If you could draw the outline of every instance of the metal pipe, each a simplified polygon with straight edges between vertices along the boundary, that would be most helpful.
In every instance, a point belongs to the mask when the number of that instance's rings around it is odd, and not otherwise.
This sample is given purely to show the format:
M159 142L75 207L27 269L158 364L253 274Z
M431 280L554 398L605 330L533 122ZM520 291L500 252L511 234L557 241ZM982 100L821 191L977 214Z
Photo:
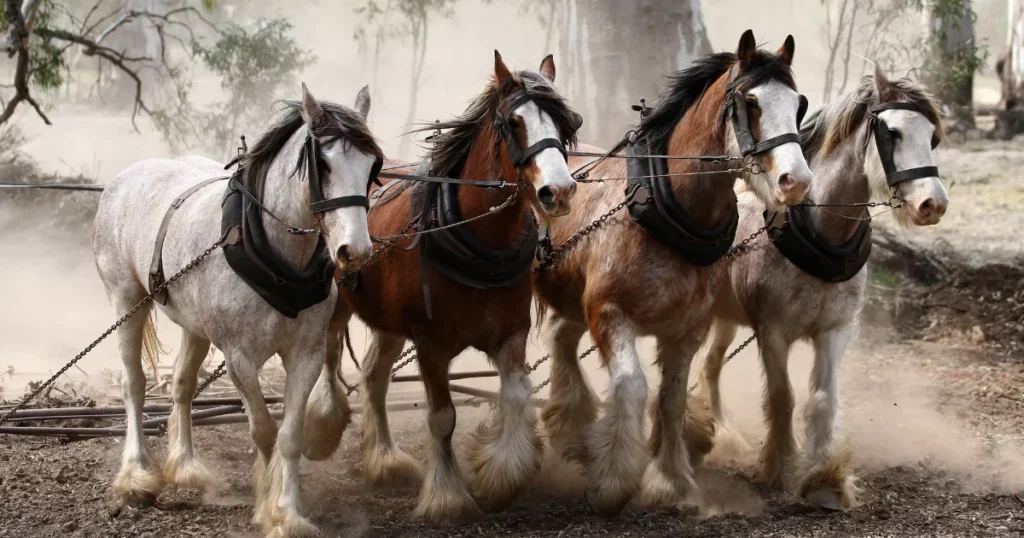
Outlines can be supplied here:
M496 371L471 371L469 372L465 372L449 373L448 378L450 380L455 380L473 378L483 378L498 377L499 373ZM397 376L392 377L391 382L410 382L421 381L422 377L419 375L409 375Z
M21 188L24 189L44 189L63 190L86 191L103 191L106 187L97 185L77 184L22 184L0 183L0 189L4 188L13 189Z
M237 406L228 405L193 411L191 414L192 421L199 419L214 417L231 413L243 412L243 407L239 405ZM166 414L165 416L157 417L145 420L141 423L143 427L154 427L166 424L171 416Z
M72 436L95 437L115 437L124 436L125 432L123 428L119 429L109 428L89 428L67 427L0 427L0 434L24 435L39 436ZM144 435L159 435L162 431L157 428L145 428L142 430Z

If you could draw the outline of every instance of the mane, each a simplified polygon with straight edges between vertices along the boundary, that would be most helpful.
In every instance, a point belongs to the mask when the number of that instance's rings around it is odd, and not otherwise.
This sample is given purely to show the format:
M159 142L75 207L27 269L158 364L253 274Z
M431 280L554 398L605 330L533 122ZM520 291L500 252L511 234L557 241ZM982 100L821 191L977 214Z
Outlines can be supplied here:
M304 123L301 113L301 102L293 100L282 100L281 104L282 108L247 152L241 163L243 170L242 185L258 199L262 199L267 173L272 163L287 142ZM319 101L320 105L330 118L333 127L340 128L343 132L342 141L361 152L383 158L383 153L361 114L345 106L328 101ZM299 164L293 174L304 170L306 160L300 157Z
M672 133L687 111L699 101L709 87L728 71L737 60L736 54L724 52L712 54L697 60L690 66L667 77L668 81L667 87L660 94L655 105L647 117L641 120L637 131L638 135L649 135L652 147L662 152L667 146ZM765 51L757 50L742 76L748 81L742 85L748 87L758 86L772 80L777 80L791 87L796 87L790 67L784 64L778 56Z
M544 76L534 71L521 71L513 74L512 79L497 89L493 78L483 93L473 100L462 115L447 121L436 123L422 124L411 132L423 132L441 129L443 133L432 140L433 146L429 153L432 174L442 177L452 177L460 171L468 156L474 142L486 127L491 129L491 137L495 136L493 119L503 99L515 90L521 88L537 107L550 116L564 144L568 147L574 147L577 141L576 132L573 127L573 111Z
M869 75L861 79L856 89L817 110L804 121L800 128L801 143L805 156L809 159L818 152L830 153L840 144L851 136L866 119L871 107L882 102L877 95L873 76ZM941 141L946 136L943 127L941 105L923 86L907 78L890 81L891 92L887 92L885 102L904 101L909 103L935 126L937 135Z

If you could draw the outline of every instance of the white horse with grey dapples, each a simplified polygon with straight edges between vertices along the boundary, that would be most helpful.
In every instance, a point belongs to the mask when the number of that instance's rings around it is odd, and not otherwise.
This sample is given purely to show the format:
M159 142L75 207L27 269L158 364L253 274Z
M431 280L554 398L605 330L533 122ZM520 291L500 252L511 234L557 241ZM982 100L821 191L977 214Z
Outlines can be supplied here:
M258 453L255 472L256 509L253 522L262 523L268 536L293 536L316 532L316 528L301 515L299 492L299 460L304 451L316 452L303 438L304 421L347 422L347 402L336 386L327 397L341 400L306 414L307 401L325 361L327 327L338 295L332 284L324 292L326 299L298 311L294 317L283 315L242 280L219 249L167 287L168 299L161 311L182 328L182 344L173 379L173 409L170 421L168 459L163 469L150 453L140 427L146 382L142 361L144 355L155 366L156 348L152 303L147 303L117 329L119 349L125 369L122 385L127 415L127 431L121 466L113 487L123 501L154 501L165 484L190 488L208 485L209 473L197 458L192 442L190 412L199 368L212 344L224 353L230 377L242 396ZM359 204L340 204L329 210L311 208L313 188L304 185L314 175L324 200L358 200L366 195L369 177L382 154L364 120L371 104L365 87L356 98L356 110L314 99L303 85L302 101L285 101L283 110L242 159L239 187L250 193L243 204L255 204L266 215L265 240L278 260L297 271L328 255L344 270L357 270L368 259L372 247L366 224L366 209ZM102 194L95 221L93 240L97 267L116 316L122 317L147 296L147 280L162 219L175 199L200 182L226 174L219 164L202 157L190 156L177 159L147 159L120 172ZM170 219L162 250L162 265L171 276L222 237L222 206L227 182L213 181L188 196ZM278 353L286 370L285 413L280 432L263 399L257 374L264 363ZM312 148L318 164L298 174L304 149Z

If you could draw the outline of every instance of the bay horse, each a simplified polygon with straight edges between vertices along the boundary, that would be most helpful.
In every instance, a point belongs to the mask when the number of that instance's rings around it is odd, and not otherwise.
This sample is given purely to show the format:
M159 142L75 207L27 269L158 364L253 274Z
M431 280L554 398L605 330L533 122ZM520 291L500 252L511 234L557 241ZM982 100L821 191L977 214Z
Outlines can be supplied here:
M937 225L947 208L947 193L934 166L932 151L943 137L940 104L920 86L907 78L890 81L878 70L862 79L857 89L814 113L800 128L803 150L816 177L807 198L823 207L810 208L803 217L803 208L790 208L792 226L805 225L804 237L819 237L821 256L810 256L809 273L792 262L784 245L778 248L763 236L729 267L728 282L715 301L713 328L701 354L705 364L697 395L708 400L720 434L735 432L725 427L719 384L725 354L740 325L753 328L765 373L764 413L769 432L762 449L757 480L773 487L791 489L810 502L830 509L848 509L856 504L856 488L848 450L835 439L840 362L854 331L867 280L866 258L870 248L870 216L865 205L870 199L906 201L892 212L901 225ZM806 406L806 446L799 458L792 426L794 400L787 370L789 350L798 339L809 339L815 351ZM764 204L750 192L739 194L741 237L764 225ZM820 276L830 252L841 258L858 258L859 263L829 281Z
M302 101L286 101L281 112L243 157L238 171L225 183L224 169L217 162L197 156L139 161L118 174L102 194L92 233L96 264L116 316L125 315L148 294L145 274L181 268L210 246L210 255L171 285L161 310L182 329L182 344L173 379L173 408L168 435L169 455L164 468L152 458L140 427L146 385L142 356L155 367L153 310L148 302L118 328L119 351L126 371L122 384L127 416L127 431L120 470L114 481L115 494L123 501L152 502L166 484L199 488L209 483L209 473L197 457L192 442L190 412L199 369L212 343L225 354L228 373L243 399L258 454L254 471L256 500L254 522L262 524L267 536L293 536L316 533L316 528L302 516L299 495L299 459L304 448L303 432L306 403L324 361L327 329L338 296L332 281L334 265L357 270L372 253L366 220L368 179L383 156L365 122L370 103L364 87L357 100L357 110L313 98L303 83ZM279 431L262 397L257 371L273 354L280 354L286 372L285 415ZM261 254L263 286L256 290L235 268L235 255L249 256L251 247ZM264 297L278 285L286 287L285 301L298 292L310 294L309 302L285 313ZM221 229L235 215L245 224ZM263 228L263 214L275 220ZM222 211L222 204L239 212Z
M460 117L424 128L445 130L434 139L427 163L420 168L436 176L475 180L503 180L508 186L489 190L463 184L442 190L434 204L420 201L425 191L394 184L395 196L385 194L369 213L369 227L374 236L393 235L406 231L412 215L427 215L432 207L442 207L451 218L437 223L457 224L491 212L487 217L454 229L451 236L424 235L418 243L385 249L374 263L362 269L356 290L344 289L331 330L335 343L353 312L373 330L372 342L362 364L361 396L363 405L362 448L365 480L374 484L416 480L421 476L420 465L394 445L388 426L385 401L392 367L407 340L415 343L418 363L428 398L429 457L414 516L430 520L461 520L480 514L479 506L462 478L451 444L456 418L447 380L451 360L470 346L487 354L500 374L501 387L494 418L474 433L469 454L473 492L485 508L496 509L518 494L540 467L542 448L537 432L526 359L526 344L531 325L532 282L527 274L533 261L538 232L534 221L568 214L576 185L567 168L565 148L573 146L582 118L571 110L552 85L556 74L553 56L546 56L538 71L511 72L495 50L493 79ZM474 263L455 271L443 255L442 240L476 253ZM325 370L311 400L310 409L330 409L333 373ZM340 430L324 436L329 452L336 446ZM482 287L473 281L494 273L501 277ZM328 365L336 368L338 357L328 357Z
M698 431L710 442L710 418L687 408L686 383L691 360L708 331L712 303L726 276L726 263L703 259L699 265L619 212L551 266L536 274L535 285L548 334L547 343L552 362L550 401L541 413L553 446L564 447L563 454L584 464L587 477L585 495L592 508L606 516L616 515L641 487L646 504L677 503L692 495L701 500L688 454L695 451L683 444L683 429ZM715 231L711 234L685 236L697 243L696 255L713 234L715 248L732 245L729 223L735 229L736 199L731 188L738 171L763 202L773 208L801 201L812 177L796 139L797 119L803 98L797 93L790 66L796 44L790 35L776 54L758 50L751 30L741 36L736 53L715 53L674 74L652 111L641 120L635 139L648 139L651 152L687 156L750 155L744 171L730 166L729 162L673 159L660 179L671 200L689 215L689 228ZM607 179L580 190L572 216L551 223L552 244L558 245L624 200L622 183L612 180L634 176L622 159L606 159L589 173L593 180ZM648 449L644 444L644 411L648 387L634 341L643 334L656 336L662 380L653 412L653 428ZM598 403L577 362L577 343L588 328L611 379L602 419L597 420ZM755 163L763 173L749 173ZM574 166L584 161L571 159Z

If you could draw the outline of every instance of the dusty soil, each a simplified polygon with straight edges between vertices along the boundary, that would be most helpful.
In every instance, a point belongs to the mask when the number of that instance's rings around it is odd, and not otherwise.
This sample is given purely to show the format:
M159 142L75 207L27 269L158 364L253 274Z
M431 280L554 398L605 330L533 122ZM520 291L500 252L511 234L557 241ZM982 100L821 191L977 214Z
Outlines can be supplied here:
M416 501L416 489L374 490L362 485L358 422L346 433L343 446L330 462L303 462L303 494L306 511L328 536L655 536L779 536L824 537L867 536L1024 536L1024 359L1020 256L1024 250L1018 232L1024 224L1024 182L1015 173L1024 163L1024 146L973 142L939 152L939 163L949 180L951 207L941 227L895 231L946 264L949 271L940 283L923 283L906 274L878 269L872 276L872 295L861 332L843 364L841 432L854 450L862 504L846 514L818 510L785 493L759 489L750 480L764 433L759 410L761 375L755 352L744 351L726 368L723 379L727 409L747 444L725 445L713 453L697 477L717 515L698 514L695 510L645 511L632 507L610 522L591 514L583 500L580 470L547 451L543 470L532 488L506 510L465 526L429 525L408 519ZM65 444L42 438L0 436L0 537L97 536L113 537L260 536L259 530L249 523L253 499L249 481L254 456L245 426L198 427L195 441L200 455L222 483L216 492L165 492L154 508L117 507L109 487L119 463L120 441L106 438ZM57 270L36 263L4 264L2 275L18 303L28 304L40 282L53 283L64 309L4 314L4 349L21 371L58 366L105 327L109 314L85 250L67 249L53 261ZM422 412L392 414L397 443L420 460L425 459ZM794 351L790 373L800 406L805 400L810 354L801 343ZM463 453L468 433L489 411L485 408L460 408L456 447ZM117 367L113 347L106 344L82 364L94 379L101 368ZM14 255L38 261L42 246L10 235L0 239ZM454 370L480 369L479 355L461 358ZM596 390L603 391L605 375L588 363ZM165 439L152 440L158 456L165 454ZM163 325L164 341L174 343L174 330ZM357 353L363 344L362 331L354 330ZM546 365L535 374L535 384L547 375ZM541 356L536 342L531 342L531 358ZM482 388L494 388L493 381L471 383ZM36 357L46 363L21 362L22 357ZM63 329L54 333L44 319ZM648 342L641 353L652 357ZM796 431L803 431L799 411Z

